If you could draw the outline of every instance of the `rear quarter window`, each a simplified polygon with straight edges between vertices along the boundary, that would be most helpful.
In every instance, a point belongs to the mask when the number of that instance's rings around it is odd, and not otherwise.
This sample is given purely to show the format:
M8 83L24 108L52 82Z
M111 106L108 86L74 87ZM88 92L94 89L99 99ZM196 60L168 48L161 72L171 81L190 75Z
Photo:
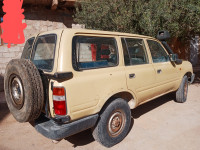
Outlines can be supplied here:
M49 35L43 35L38 37L36 42L35 43L34 48L34 52L32 56L32 60L34 64L35 64L37 68L47 71L52 71L54 63L54 57L56 45L57 36L55 34L51 34Z
M21 57L22 58L26 59L30 59L31 55L32 48L35 38L36 37L31 37L33 38L28 39L25 44Z

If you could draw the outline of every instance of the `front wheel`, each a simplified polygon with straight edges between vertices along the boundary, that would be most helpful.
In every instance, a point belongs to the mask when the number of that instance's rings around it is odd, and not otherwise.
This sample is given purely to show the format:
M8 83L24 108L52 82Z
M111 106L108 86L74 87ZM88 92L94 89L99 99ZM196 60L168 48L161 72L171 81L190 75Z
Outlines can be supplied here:
M93 135L94 139L106 147L111 147L120 142L124 139L128 132L130 127L131 121L131 113L130 108L127 102L124 100L120 98L118 98L116 99L106 106L104 110L100 116L99 120L93 131Z
M176 92L176 100L175 101L179 103L183 103L187 100L188 88L188 80L187 76L184 76L181 83L179 88Z

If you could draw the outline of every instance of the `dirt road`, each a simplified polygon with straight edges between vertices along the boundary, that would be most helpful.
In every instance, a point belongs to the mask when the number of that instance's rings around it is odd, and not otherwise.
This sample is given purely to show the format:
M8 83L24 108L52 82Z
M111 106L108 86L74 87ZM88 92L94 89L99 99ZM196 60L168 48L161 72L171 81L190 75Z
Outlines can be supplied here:
M154 150L199 150L200 144L200 85L190 85L189 90L188 99L186 103L183 104L175 103L169 95L159 98L155 100L142 105L132 111L132 115L133 121L132 126L129 133L125 139L120 143L109 149L118 150L145 150L143 149ZM52 143L52 141L44 137L35 131L35 129L28 123L20 123L16 122L10 113L4 101L4 95L0 92L0 150L62 150L81 149L94 150L106 149L95 141L92 136L90 130L85 131L75 135L62 140L57 144Z

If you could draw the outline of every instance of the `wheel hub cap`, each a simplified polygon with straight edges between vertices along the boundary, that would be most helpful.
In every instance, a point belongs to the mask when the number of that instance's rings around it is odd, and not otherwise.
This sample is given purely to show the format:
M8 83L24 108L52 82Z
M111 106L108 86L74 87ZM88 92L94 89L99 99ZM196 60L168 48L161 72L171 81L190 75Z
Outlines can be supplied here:
M126 118L124 112L117 110L119 111L115 111L111 116L108 123L108 127L109 135L113 137L115 137L119 135L123 130L125 123Z
M17 76L16 76L12 78L10 84L11 95L12 97L13 102L17 109L20 109L23 105L24 101L24 97L23 88L21 81Z

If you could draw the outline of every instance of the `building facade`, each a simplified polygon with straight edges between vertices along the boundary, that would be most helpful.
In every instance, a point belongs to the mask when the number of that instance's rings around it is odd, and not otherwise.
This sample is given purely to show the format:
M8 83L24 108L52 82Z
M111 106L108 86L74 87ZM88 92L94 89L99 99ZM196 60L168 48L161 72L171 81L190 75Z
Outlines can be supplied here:
M78 25L74 24L73 17L72 18L73 12L73 10L74 0L61 0L63 1L57 0L37 0L24 0L23 8L24 10L25 19L23 20L27 25L26 29L24 30L25 40L27 40L30 36L39 32L47 31L56 29L65 28L83 28L83 26ZM6 66L7 64L11 59L20 58L25 43L23 44L15 45L11 45L11 48L8 48L6 43L4 43L1 38L0 41L0 91L4 90L3 89L3 78L5 71ZM0 0L0 17L3 17L4 14L2 8L3 4L3 0ZM0 35L2 34L2 30L0 26Z

